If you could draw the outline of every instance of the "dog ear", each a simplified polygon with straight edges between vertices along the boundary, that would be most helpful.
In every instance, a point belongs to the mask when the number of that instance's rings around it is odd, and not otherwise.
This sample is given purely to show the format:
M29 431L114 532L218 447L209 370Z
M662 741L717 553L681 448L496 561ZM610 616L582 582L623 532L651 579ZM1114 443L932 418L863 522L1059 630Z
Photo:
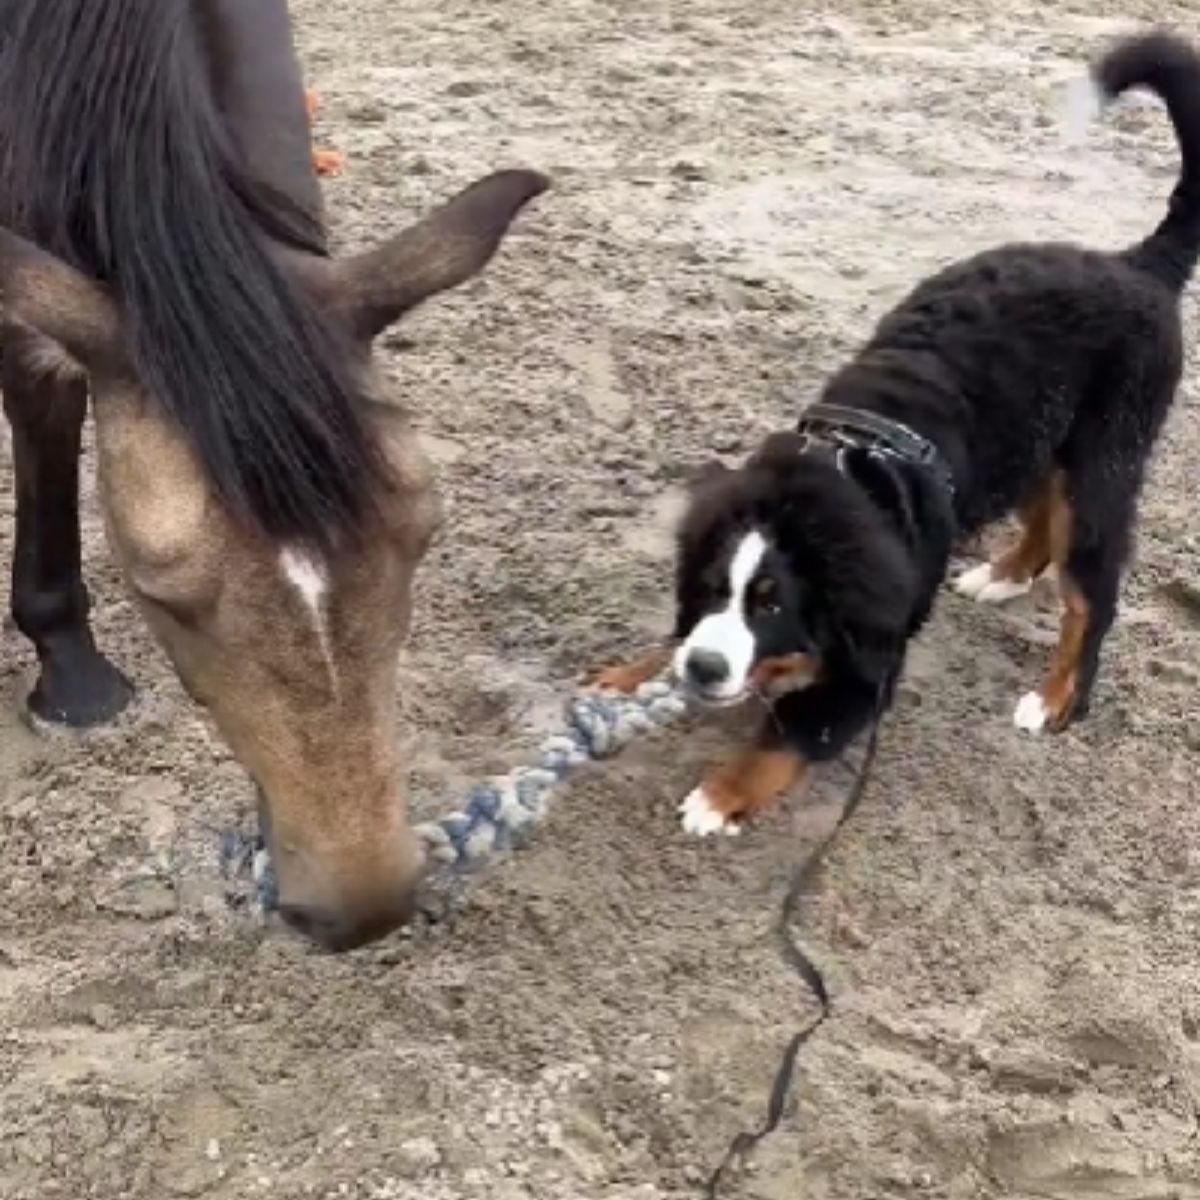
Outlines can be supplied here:
M856 675L874 686L879 686L894 678L903 664L907 640L902 636L860 631L857 635L845 634L842 641Z
M925 469L891 456L877 452L857 450L847 453L845 470L871 497L876 505L896 514L905 530L905 540L911 543L918 540L949 553L957 535L957 523L952 496L942 482Z
M914 532L917 518L914 506L914 481L911 467L890 456L872 450L854 449L846 452L843 462L845 473L864 489L878 507L896 514L905 529L907 538Z
M782 431L769 434L750 458L748 465L772 467L791 464L805 447L807 441L800 433L793 431Z
M898 477L899 463L874 450L857 448L845 449L841 461L844 471L864 488L877 504L892 507L902 485Z
M719 460L713 459L695 468L689 473L685 481L686 489L692 493L698 492L718 479L723 477L729 473L730 468Z

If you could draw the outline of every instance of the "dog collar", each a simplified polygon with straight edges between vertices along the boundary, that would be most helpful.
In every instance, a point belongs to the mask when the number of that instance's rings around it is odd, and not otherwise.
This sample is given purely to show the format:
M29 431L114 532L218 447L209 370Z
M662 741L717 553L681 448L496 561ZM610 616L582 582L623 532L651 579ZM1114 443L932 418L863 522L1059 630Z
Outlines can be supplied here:
M807 409L799 421L797 429L805 440L805 446L823 443L833 449L840 460L840 452L849 449L860 449L877 456L894 458L931 471L952 496L955 490L953 472L944 455L934 443L901 422L868 411L820 402Z

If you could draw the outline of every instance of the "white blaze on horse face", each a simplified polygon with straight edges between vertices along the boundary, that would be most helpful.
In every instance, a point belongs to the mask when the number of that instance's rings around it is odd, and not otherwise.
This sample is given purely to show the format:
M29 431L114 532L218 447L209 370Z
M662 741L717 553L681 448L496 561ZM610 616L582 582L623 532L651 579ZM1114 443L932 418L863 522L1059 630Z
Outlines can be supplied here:
M302 599L311 616L323 657L335 686L337 682L337 674L329 643L324 602L328 589L328 579L322 565L308 554L286 546L280 553L280 566L285 578Z
M759 531L751 531L742 538L731 559L729 569L729 596L725 608L702 618L676 653L673 670L680 679L688 680L688 658L697 651L719 656L726 664L727 674L719 684L704 688L704 698L718 702L738 700L744 694L753 665L756 646L754 635L746 623L745 595L767 549L767 543Z

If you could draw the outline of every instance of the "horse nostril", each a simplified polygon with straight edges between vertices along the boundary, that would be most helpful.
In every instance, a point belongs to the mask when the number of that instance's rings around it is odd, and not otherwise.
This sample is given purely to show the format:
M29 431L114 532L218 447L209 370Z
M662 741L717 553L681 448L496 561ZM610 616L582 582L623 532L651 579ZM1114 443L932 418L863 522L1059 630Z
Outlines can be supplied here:
M686 659L685 666L688 681L699 688L710 688L723 682L729 677L730 671L728 661L723 655L714 651L703 649L691 650Z
M313 906L281 904L278 910L281 917L290 927L303 936L326 946L330 946L337 942L342 929L342 922L334 914Z
M416 890L408 889L397 894L392 901L356 914L342 914L315 906L281 904L278 911L283 920L298 933L332 952L341 952L354 949L381 938L408 922L414 914L416 906Z

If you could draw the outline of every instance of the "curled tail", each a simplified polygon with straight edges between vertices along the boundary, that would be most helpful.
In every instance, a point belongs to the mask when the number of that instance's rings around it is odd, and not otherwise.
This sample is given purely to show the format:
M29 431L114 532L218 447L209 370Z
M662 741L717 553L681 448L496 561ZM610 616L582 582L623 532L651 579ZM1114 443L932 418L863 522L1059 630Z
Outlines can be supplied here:
M1127 91L1142 86L1163 100L1175 130L1182 160L1180 178L1171 196L1167 215L1151 235L1126 253L1130 261L1176 291L1184 289L1200 257L1200 53L1181 38L1162 32L1152 32L1122 40L1093 65L1091 75L1103 101L1112 101Z

